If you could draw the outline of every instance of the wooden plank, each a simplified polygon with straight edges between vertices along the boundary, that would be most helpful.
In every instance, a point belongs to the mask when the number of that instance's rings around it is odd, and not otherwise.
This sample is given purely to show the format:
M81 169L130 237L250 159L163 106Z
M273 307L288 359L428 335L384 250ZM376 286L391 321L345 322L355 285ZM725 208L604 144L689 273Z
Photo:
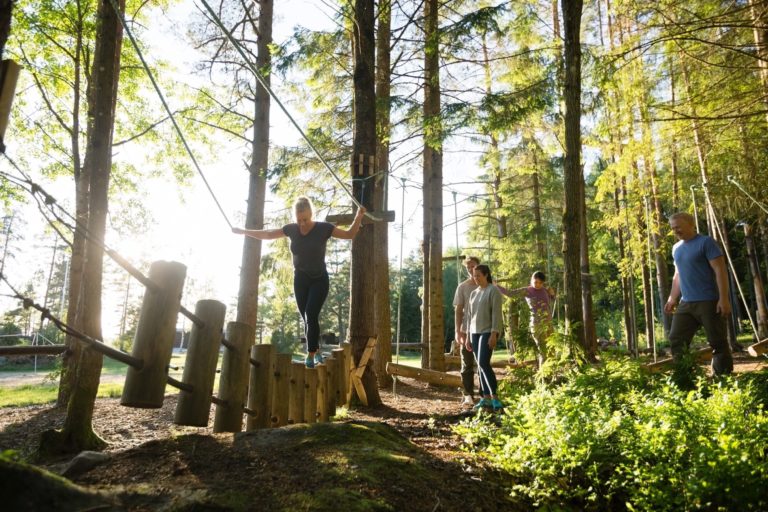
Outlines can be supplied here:
M334 214L326 216L325 222L341 225L351 225L354 220L355 214L349 213L351 214ZM395 222L395 211L389 211L381 212L371 211L370 214L375 217L383 220L387 222ZM375 222L366 215L363 219L363 224L370 224Z
M750 355L754 357L758 357L762 354L768 351L768 338L760 341L748 347L748 351Z

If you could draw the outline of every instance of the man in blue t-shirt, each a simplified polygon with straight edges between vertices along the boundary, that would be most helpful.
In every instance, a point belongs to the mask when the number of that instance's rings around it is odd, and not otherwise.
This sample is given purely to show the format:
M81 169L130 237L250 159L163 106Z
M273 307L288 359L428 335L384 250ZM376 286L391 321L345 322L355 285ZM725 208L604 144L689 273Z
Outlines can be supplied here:
M669 218L670 227L679 241L673 246L672 253L675 265L675 272L669 297L663 309L670 314L674 312L669 338L673 359L678 362L687 350L696 331L703 326L713 355L712 368L715 375L731 373L733 369L733 362L727 339L727 317L731 312L727 272L722 251L716 242L708 236L697 234L693 217L689 214L680 212L673 215Z

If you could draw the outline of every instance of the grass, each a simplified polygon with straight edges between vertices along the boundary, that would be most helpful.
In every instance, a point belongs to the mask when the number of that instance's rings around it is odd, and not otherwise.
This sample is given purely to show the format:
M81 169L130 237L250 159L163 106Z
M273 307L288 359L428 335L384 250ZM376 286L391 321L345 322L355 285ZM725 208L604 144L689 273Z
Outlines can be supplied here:
M20 407L50 403L56 400L58 393L58 384L38 384L36 385L26 385L10 388L6 388L0 387L0 408L5 407ZM97 397L105 398L113 398L121 396L123 385L114 383L104 383L99 386Z
M51 381L47 380L41 384L30 384L12 387L6 387L0 386L0 407L17 407L50 403L56 401L58 390L58 376ZM127 371L127 365L105 357L102 369L102 376L124 376ZM123 383L105 382L99 386L98 397L119 397L122 393ZM181 381L186 354L180 354L174 353L169 366L180 368L177 370L171 370L168 374ZM421 360L421 352L411 351L405 351L400 354L399 362L403 364L416 367L420 366ZM28 374L35 369L31 364L22 366L13 366L11 370L0 367L0 371L3 375ZM42 375L56 371L55 365L44 365L38 365L38 373ZM494 352L492 360L503 360L509 357L505 348ZM303 361L305 354L293 353L293 360ZM219 373L215 375L214 392L218 387ZM173 393L177 390L168 386L167 393ZM217 366L221 367L221 360Z

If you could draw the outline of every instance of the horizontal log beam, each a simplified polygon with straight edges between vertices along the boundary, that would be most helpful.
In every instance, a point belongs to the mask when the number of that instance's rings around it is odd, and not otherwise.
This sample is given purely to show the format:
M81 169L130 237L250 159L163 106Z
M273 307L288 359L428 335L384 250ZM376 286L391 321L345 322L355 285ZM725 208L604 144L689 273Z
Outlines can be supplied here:
M66 345L16 345L14 346L4 346L0 347L0 356L21 355L57 355L63 353L67 349Z
M499 360L495 360L490 363L493 368L518 368L537 365L537 360L532 360L521 361ZM450 354L445 354L445 360L446 364L461 365L461 356L458 356Z
M350 225L354 222L355 214L334 214L326 216L325 222L342 225ZM373 216L387 222L395 222L395 211L386 211L384 212L368 212ZM363 224L371 224L375 221L366 216L363 219Z
M748 351L750 355L754 357L758 357L762 354L768 352L768 338L767 338L748 347Z
M432 384L445 386L460 387L462 384L461 377L458 375L407 366L389 362L387 363L386 372L391 375L395 375L414 379Z
M643 367L647 370L653 373L657 373L672 366L674 362L672 358L666 358L656 362L647 364ZM712 349L709 347L704 347L691 353L697 363L702 363L712 359Z

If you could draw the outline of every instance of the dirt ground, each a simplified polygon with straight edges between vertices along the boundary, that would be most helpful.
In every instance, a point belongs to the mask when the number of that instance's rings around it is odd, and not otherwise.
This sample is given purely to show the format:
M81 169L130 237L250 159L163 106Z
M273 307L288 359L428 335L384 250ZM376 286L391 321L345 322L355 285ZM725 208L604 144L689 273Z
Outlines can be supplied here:
M172 424L177 395L167 395L163 407L156 410L133 409L120 406L119 399L97 399L94 415L94 429L108 444L106 451L112 457L108 463L74 478L74 482L89 489L122 493L120 504L130 510L209 510L198 505L215 496L220 504L222 495L231 496L237 487L284 489L283 493L294 492L303 485L325 480L323 469L316 464L306 464L304 460L311 452L286 453L289 443L274 436L272 448L238 456L237 446L261 443L257 440L271 434L261 431L245 434L212 434L213 408L208 428L183 427ZM334 422L353 425L386 425L400 437L406 452L413 449L420 468L426 469L426 475L405 476L410 482L367 483L351 491L376 502L359 510L520 510L510 500L494 474L480 462L460 450L460 441L450 428L469 414L460 407L460 394L452 389L431 387L409 379L400 379L394 394L392 388L380 390L383 406L373 409L349 411L345 417ZM42 431L62 426L65 411L46 405L2 409L0 413L0 451L13 448L24 457L33 457ZM284 500L278 503L272 493L247 496L248 505L225 500L230 505L210 510L293 510ZM54 473L62 472L69 459L36 462ZM296 506L308 510L328 510L321 501L294 502ZM360 462L360 470L353 464L346 469L351 474L358 470L368 473L370 462ZM198 504L194 507L179 506L179 495ZM311 459L324 458L312 451ZM338 495L333 501L338 505Z
M167 395L162 409L153 410L120 407L118 399L98 399L94 415L94 429L108 444L109 461L72 479L89 490L100 490L119 497L119 507L110 510L455 510L526 510L508 497L502 476L491 471L484 463L460 450L461 441L451 428L469 414L460 407L460 394L454 389L431 387L410 379L399 379L395 394L391 388L380 390L383 406L374 409L354 410L331 424L350 427L342 434L350 439L333 441L333 432L297 426L236 434L212 434L213 408L209 428L182 427L172 424L177 395ZM13 448L25 458L32 457L43 431L61 427L65 412L50 405L0 409L0 451ZM376 469L379 462L369 459L376 446L394 443L384 459L415 461L398 474L399 468ZM736 372L757 370L767 363L737 353L735 364ZM38 461L38 465L58 474L70 459ZM362 429L375 438L351 439ZM350 496L355 496L354 506L346 502Z

